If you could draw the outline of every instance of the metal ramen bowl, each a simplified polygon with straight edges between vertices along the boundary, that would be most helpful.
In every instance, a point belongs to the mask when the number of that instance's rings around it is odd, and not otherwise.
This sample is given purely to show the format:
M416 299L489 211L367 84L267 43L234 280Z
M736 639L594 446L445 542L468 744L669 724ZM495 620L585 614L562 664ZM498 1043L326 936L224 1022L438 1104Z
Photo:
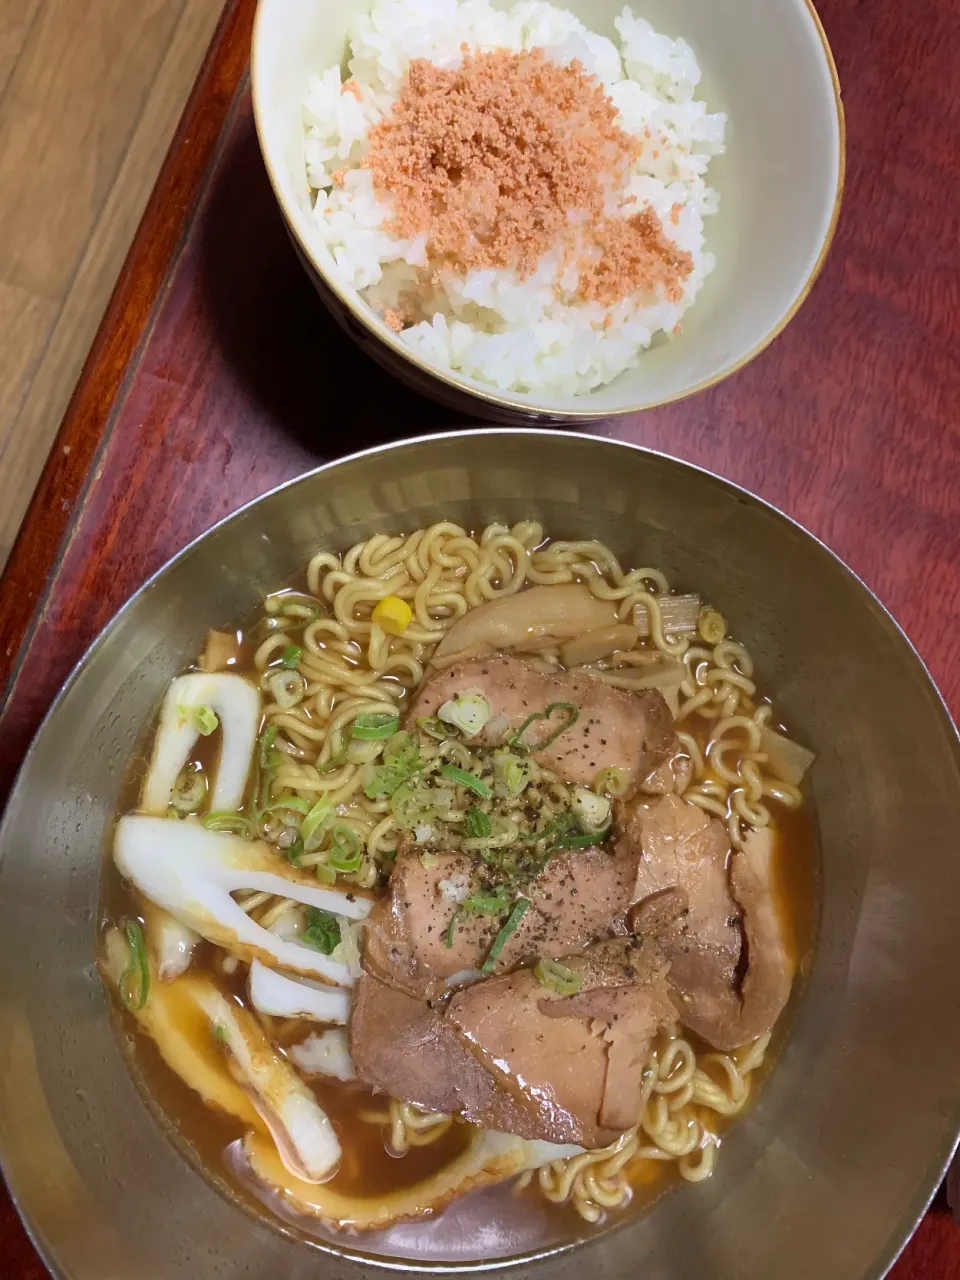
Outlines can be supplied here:
M760 680L793 728L820 752L812 777L823 854L819 941L779 1061L751 1109L731 1128L713 1179L667 1192L653 1207L577 1247L503 1263L511 1276L572 1280L590 1266L609 1280L735 1276L740 1280L878 1277L886 1271L926 1206L954 1148L960 1114L960 975L954 950L960 867L952 853L960 801L960 752L955 729L915 651L872 595L827 549L776 510L722 480L680 462L610 441L551 432L484 430L395 444L326 466L250 504L187 548L141 590L97 639L57 701L28 756L0 830L0 1150L5 1175L34 1239L54 1274L77 1280L199 1280L328 1275L350 1280L380 1275L389 1261L369 1256L362 1236L316 1246L237 1207L165 1134L128 1071L94 964L102 857L126 760L167 683L196 653L207 628L252 613L264 593L298 577L311 551L448 518L467 526L535 517L556 537L600 537L628 563L659 564L677 587L695 587L720 606L758 661ZM447 1270L426 1257L401 1269Z

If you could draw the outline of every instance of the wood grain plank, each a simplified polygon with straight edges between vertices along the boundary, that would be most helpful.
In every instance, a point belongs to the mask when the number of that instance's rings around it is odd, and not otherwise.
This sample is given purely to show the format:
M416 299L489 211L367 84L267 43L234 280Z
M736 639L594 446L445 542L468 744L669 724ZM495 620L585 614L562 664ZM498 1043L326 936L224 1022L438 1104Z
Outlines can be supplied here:
M5 0L0 6L0 102L20 58L34 22L39 12L42 0Z
M247 68L255 0L228 0L195 90L189 102L99 332L29 508L27 529L16 541L2 578L3 607L0 614L0 703L2 707L48 579L61 554L64 536L72 524L75 506L90 478L90 469L115 419L116 401L142 343L182 235L201 190L224 123ZM7 790L0 784L0 802Z
M181 14L185 0L89 0L47 0L27 41L7 90L0 134L0 187L17 195L0 206L0 242L4 247L4 277L7 282L54 300L64 297L78 257L99 214ZM57 154L58 164L39 163Z
M224 0L187 0L125 155L80 260L61 308L54 309L55 321L37 341L38 361L17 416L7 412L3 393L4 373L11 360L6 351L0 366L0 423L9 423L9 429L0 428L0 568L5 561L96 332L113 287L221 13Z
M56 303L0 280L0 331L3 335L2 358L0 362L0 423L11 423L10 435L16 437L15 423L23 400L34 377L39 353L57 313ZM6 491L14 492L4 461L3 430L0 434L0 512L4 507ZM0 566L3 562L2 540L0 540ZM20 447L31 448L30 441L21 443Z

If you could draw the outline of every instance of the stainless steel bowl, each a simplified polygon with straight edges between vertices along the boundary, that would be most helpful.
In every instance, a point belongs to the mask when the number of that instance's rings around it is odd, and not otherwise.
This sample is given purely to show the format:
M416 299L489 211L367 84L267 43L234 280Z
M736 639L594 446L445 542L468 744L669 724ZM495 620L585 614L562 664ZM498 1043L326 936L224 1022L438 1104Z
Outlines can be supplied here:
M761 679L792 725L820 750L813 779L824 863L819 945L782 1057L754 1106L732 1129L713 1180L666 1194L647 1214L580 1248L518 1263L511 1275L571 1280L590 1266L607 1280L721 1277L739 1280L820 1280L882 1276L921 1215L955 1145L960 1115L960 977L955 946L960 879L954 836L960 807L960 752L955 729L920 661L892 620L857 578L811 536L760 500L692 466L614 442L551 432L489 430L410 441L337 462L276 490L226 520L178 556L143 588L99 637L61 694L27 758L0 831L0 1154L5 1175L33 1237L55 1275L85 1280L331 1276L351 1280L381 1274L382 1261L364 1260L362 1237L325 1254L247 1214L215 1189L164 1133L128 1074L94 965L101 860L124 762L167 681L193 656L206 629L252 610L262 595L298 574L311 551L448 517L466 525L537 517L556 535L602 537L628 562L659 564L681 585L694 585L720 604L758 659Z

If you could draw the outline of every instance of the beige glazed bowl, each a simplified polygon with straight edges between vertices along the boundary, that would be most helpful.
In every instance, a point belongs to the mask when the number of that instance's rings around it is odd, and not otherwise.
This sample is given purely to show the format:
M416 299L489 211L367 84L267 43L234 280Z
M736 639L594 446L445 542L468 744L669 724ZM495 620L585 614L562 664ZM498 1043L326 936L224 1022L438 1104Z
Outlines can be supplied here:
M917 655L870 592L819 542L766 504L704 471L642 449L570 433L499 429L430 437L359 454L292 481L231 516L181 553L135 596L98 638L62 692L27 757L0 828L0 1162L21 1212L54 1276L75 1280L370 1280L390 1274L502 1268L514 1280L876 1280L885 1273L925 1208L954 1148L960 1116L960 967L956 962L960 753L955 729ZM341 550L374 533L410 531L443 518L471 527L536 518L556 538L602 538L626 564L660 565L677 589L697 589L719 606L756 658L759 680L797 736L818 750L810 778L821 846L822 897L813 962L788 1013L788 1035L769 1078L725 1138L716 1173L708 1182L672 1189L644 1214L631 1214L574 1248L548 1249L538 1258L441 1259L427 1230L409 1227L415 1256L391 1261L362 1235L318 1247L247 1212L217 1188L155 1115L135 1085L95 967L100 874L125 763L171 678L193 660L208 629L252 614L266 593L296 580L309 556L321 548Z
M656 341L635 366L602 389L580 396L510 393L429 363L407 346L340 277L313 218L303 155L302 103L310 76L345 60L351 23L373 0L259 0L252 55L253 98L260 144L275 194L304 265L328 307L367 352L405 382L452 407L509 422L592 419L629 413L678 399L709 386L741 367L777 336L804 300L825 258L839 212L844 166L843 117L834 62L811 0L634 0L633 10L660 31L690 42L704 73L697 95L728 116L726 155L712 160L707 181L720 192L720 212L706 219L707 247L718 263L684 320L682 337ZM614 22L625 0L556 0L596 32L617 39Z

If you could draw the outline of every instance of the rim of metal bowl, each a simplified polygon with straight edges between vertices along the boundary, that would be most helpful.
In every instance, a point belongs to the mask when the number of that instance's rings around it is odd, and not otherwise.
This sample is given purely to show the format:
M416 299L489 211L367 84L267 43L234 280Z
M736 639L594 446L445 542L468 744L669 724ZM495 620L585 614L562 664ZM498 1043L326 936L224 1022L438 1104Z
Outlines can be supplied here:
M817 34L832 84L837 123L838 157L836 181L831 215L818 255L807 278L773 327L755 346L737 360L698 383L672 395L638 401L621 409L575 408L555 409L540 407L421 358L408 346L351 290L317 263L312 251L289 218L271 155L264 143L258 82L260 26L265 9L258 1L251 44L251 78L253 111L260 152L277 202L289 232L305 260L348 311L372 335L406 363L455 390L502 410L576 422L623 416L675 403L715 386L753 361L780 336L802 307L822 271L834 239L840 215L846 176L846 123L838 71L832 49L813 0L802 0Z
M103 627L77 661L47 711L20 766L0 822L0 849L3 843L10 807L37 747L37 743L81 673L117 623L153 588L154 584L187 557L206 538L274 496L355 460L437 441L449 442L476 437L535 436L556 441L577 440L603 449L626 450L697 473L711 483L753 502L809 539L831 559L862 593L882 622L891 627L927 680L960 764L960 732L928 667L899 623L855 571L815 534L766 499L702 466L652 448L602 436L548 427L489 426L420 435L367 448L332 460L277 485L215 522L154 571ZM553 1257L580 1247L582 1242L576 1241L507 1258L473 1263L431 1263L428 1268L408 1259L394 1260L310 1241L309 1246L347 1261L404 1273L464 1274L507 1270L511 1267ZM879 1256L882 1276L887 1274L905 1247L933 1199L960 1144L960 1100L954 1118L954 1137L935 1154L919 1193L890 1234L888 1252ZM8 1153L0 1147L0 1169L12 1200L29 1238L51 1273L69 1280L69 1272L63 1270L53 1248L32 1219L10 1175L11 1160ZM611 1229L617 1232L631 1228L632 1222L624 1222Z

